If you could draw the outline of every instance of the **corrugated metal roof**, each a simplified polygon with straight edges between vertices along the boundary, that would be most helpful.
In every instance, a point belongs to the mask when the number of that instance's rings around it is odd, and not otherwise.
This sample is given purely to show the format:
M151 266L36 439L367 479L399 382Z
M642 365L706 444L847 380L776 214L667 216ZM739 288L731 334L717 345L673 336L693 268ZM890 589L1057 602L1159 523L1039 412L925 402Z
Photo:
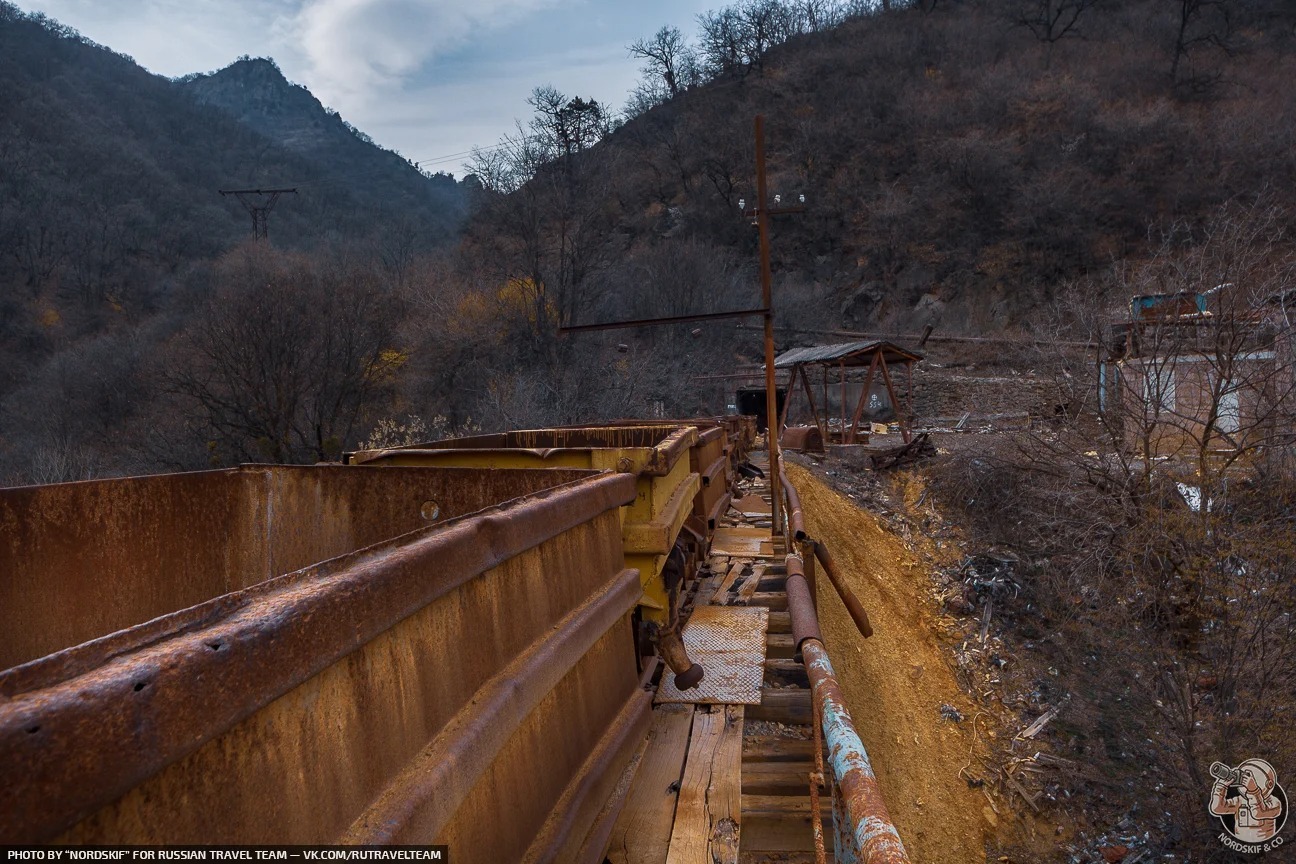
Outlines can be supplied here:
M871 359L871 354L880 349L889 362L897 358L904 359L921 360L922 356L889 342L880 340L866 340L828 345L797 348L786 351L776 357L775 368L787 368L798 364L849 361L852 357L867 356Z

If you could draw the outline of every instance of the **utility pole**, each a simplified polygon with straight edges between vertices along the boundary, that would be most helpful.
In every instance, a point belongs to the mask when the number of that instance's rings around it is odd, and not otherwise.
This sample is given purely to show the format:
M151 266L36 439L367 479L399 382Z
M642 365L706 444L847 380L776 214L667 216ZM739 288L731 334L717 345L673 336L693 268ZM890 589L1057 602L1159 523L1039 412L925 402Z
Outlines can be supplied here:
M769 242L769 217L805 212L803 194L798 205L771 208L767 206L767 183L765 163L763 115L756 115L755 122L757 185L756 208L744 211L744 216L755 216L759 231L762 302L761 308L725 312L696 314L562 326L558 329L560 335L571 333L744 317L762 315L764 320L764 339L767 429L772 499L772 531L776 536L782 533L779 434L773 329L772 284ZM740 200L740 208L746 203Z
M268 240L268 215L275 206L280 196L284 194L296 194L296 188L264 189L218 190L222 196L234 195L250 214L252 219L254 239L261 241Z
M772 531L777 536L782 530L780 494L781 456L779 448L779 417L778 412L773 327L772 284L769 235L769 216L804 212L804 206L767 208L767 184L764 141L764 115L757 115L755 119L755 141L757 184L757 200L754 212L758 224L764 331L764 342L768 448L772 497Z

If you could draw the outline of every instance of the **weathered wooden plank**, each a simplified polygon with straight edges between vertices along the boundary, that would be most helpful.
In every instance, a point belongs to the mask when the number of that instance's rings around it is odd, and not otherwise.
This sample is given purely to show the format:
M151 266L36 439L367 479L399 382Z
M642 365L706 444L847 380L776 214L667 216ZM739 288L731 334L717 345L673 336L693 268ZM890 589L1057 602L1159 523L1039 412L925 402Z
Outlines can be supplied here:
M761 704L748 707L748 717L753 720L765 720L788 724L809 725L812 715L811 697L809 689L789 688L771 688L767 687L762 690Z
M787 593L783 592L755 592L750 597L746 605L754 605L764 606L773 610L783 611L788 609Z
M767 631L766 640L766 654L767 658L788 659L794 656L794 643L791 633L773 633Z
M744 795L809 796L809 776L813 769L813 761L753 761L745 758L742 771L742 791Z
M743 832L744 849L770 851L813 851L813 839L809 797L747 795L742 795ZM831 797L825 793L821 798L820 819L824 829L826 847L831 851L833 834L832 824Z
M740 855L739 864L816 864L816 859L813 852L782 852L770 850L749 851L745 850ZM832 853L828 853L825 859L825 864L834 864L835 859Z
M743 744L743 757L745 763L756 761L813 761L813 740L778 736L761 735L745 737Z
M722 604L728 601L730 593L733 589L734 584L741 575L748 562L744 559L737 559L731 566L727 574L716 591L714 597L714 601Z
M744 708L740 705L716 706L710 713L699 710L694 713L693 729L671 836L667 864L737 864L741 813L741 763Z
M791 633L790 613L786 611L777 611L771 610L769 617L769 624L768 633L789 634Z
M739 587L736 602L740 605L749 605L752 598L765 573L765 565L761 564L754 564L750 575Z
M692 724L693 706L666 703L655 708L640 766L623 808L613 830L607 857L613 864L663 864L668 852L680 781L682 777Z

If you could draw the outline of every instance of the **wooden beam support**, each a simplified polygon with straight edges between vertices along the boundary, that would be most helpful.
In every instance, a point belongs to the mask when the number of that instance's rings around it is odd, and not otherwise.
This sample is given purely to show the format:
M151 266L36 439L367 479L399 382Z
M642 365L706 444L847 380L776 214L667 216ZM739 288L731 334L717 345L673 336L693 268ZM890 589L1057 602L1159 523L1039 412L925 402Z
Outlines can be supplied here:
M870 393L872 383L882 352L879 350L875 352L866 377L861 394L851 421L849 440L844 440L844 443L855 443L857 438L857 427Z
M884 358L881 359L881 369L892 407L896 414L901 430L903 440L905 444L911 443L911 433L907 422L899 409L899 405L894 390L893 382ZM879 358L881 358L881 352L879 351Z
M795 385L798 375L802 373L800 365L793 365L791 376L785 387L785 398L783 408L780 413L779 422L779 435L786 426L790 412L790 408L795 394Z

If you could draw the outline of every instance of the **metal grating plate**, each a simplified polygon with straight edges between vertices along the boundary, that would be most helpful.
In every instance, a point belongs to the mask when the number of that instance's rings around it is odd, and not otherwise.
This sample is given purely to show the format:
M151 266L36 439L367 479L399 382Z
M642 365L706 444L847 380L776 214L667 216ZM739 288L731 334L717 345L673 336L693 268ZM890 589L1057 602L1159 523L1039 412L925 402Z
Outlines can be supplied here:
M692 660L704 667L705 675L698 687L681 693L674 685L674 673L666 668L656 698L656 703L745 704L759 704L761 699L769 610L765 607L737 607L703 606L695 609L682 634L684 643Z
M711 554L735 557L763 557L772 558L777 556L770 529L766 528L736 527L717 527L713 536Z

